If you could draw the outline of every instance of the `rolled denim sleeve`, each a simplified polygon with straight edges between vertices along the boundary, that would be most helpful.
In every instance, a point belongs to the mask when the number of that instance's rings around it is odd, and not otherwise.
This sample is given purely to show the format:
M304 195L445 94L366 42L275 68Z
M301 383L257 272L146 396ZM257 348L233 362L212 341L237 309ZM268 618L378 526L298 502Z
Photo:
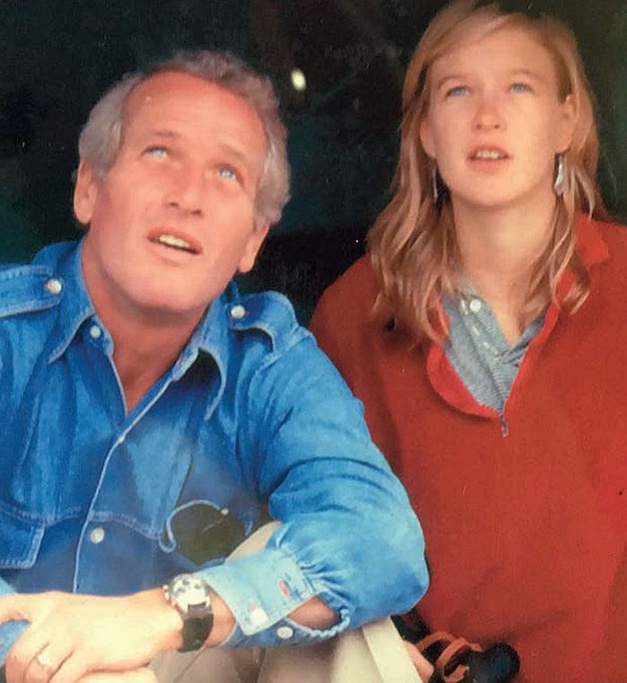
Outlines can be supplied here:
M314 642L381 617L408 610L420 599L428 584L422 532L403 488L372 442L364 422L362 404L354 398L330 362L308 336L287 353L267 360L257 371L247 393L245 426L241 437L242 447L257 451L249 476L260 485L259 495L267 500L271 516L282 522L264 549L255 554L205 571L206 579L228 604L238 623L227 644L237 646L268 646ZM315 595L339 615L336 625L329 631L315 631L294 623L287 615Z

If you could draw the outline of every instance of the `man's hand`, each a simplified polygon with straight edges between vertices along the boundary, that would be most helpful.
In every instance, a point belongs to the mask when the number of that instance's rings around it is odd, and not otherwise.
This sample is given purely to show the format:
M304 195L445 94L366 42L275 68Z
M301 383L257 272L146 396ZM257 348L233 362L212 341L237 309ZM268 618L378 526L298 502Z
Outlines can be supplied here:
M0 598L0 624L9 620L27 620L31 625L16 642L8 654L5 666L8 683L75 683L87 677L89 683L102 683L106 680L143 683L143 679L151 675L143 666L161 652L182 646L182 619L176 610L166 600L160 588L126 597L101 597L52 592L33 595L16 595ZM117 676L114 672L124 672L124 676Z

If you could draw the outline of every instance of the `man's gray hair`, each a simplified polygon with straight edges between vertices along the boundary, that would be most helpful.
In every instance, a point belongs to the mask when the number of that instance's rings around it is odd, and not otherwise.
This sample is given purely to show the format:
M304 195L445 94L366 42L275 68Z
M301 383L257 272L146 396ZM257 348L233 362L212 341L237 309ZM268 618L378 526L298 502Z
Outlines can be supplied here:
M211 51L183 51L145 71L130 74L114 85L94 106L79 138L79 157L90 165L97 178L102 179L114 163L122 137L126 101L131 92L138 84L159 73L168 72L178 72L187 73L224 88L240 96L252 106L263 124L267 141L266 157L255 201L255 222L257 228L280 221L284 206L289 198L289 168L286 149L286 130L279 116L277 98L270 80L251 69L231 54Z

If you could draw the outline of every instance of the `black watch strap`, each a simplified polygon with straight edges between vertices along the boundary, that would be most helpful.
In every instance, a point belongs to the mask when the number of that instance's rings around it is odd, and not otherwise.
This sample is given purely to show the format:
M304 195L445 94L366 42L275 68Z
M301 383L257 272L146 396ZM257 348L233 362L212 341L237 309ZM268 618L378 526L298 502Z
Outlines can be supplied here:
M189 615L184 617L183 634L183 644L179 651L182 652L187 652L199 650L202 647L209 636L213 625L213 614L211 613L206 615L197 617Z
M183 621L182 639L183 643L179 651L184 652L196 651L204 645L211 632L214 620L210 597L210 587L200 575L184 574L175 577L168 585L164 586L164 591L166 598L179 612Z

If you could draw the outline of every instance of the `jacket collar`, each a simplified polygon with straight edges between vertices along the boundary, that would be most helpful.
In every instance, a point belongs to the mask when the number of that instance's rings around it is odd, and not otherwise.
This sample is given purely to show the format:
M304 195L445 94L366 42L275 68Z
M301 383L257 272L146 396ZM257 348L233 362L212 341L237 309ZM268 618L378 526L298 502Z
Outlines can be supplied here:
M578 218L576 227L577 233L577 253L583 266L588 273L593 267L606 261L609 259L609 252L607 244L602 235L599 223L586 215L580 214ZM569 292L575 281L574 274L570 271L566 271L558 285L557 292L558 301L562 302Z

